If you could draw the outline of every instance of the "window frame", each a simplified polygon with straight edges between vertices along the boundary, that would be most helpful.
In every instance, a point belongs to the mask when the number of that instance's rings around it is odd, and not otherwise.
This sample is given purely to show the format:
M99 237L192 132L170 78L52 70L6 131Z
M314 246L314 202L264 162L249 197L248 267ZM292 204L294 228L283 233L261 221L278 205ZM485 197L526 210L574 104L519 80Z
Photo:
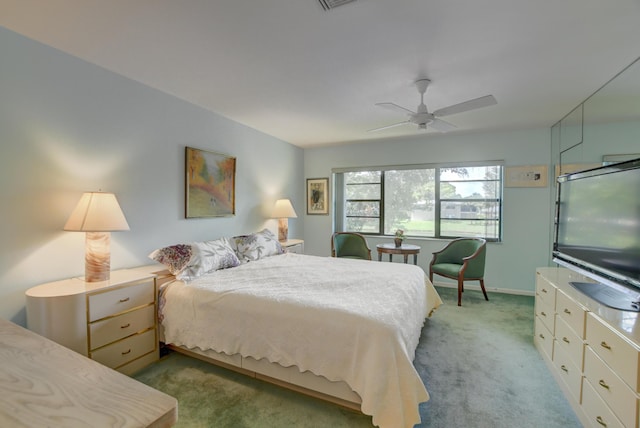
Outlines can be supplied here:
M474 162L425 164L377 166L373 167L338 168L332 170L334 181L335 199L334 222L335 230L341 230L346 231L347 218L366 218L361 216L347 216L346 207L349 202L379 202L380 206L378 232L370 232L360 231L363 235L387 237L392 235L384 234L385 222L385 171L392 171L425 169L434 171L434 236L414 235L406 235L413 238L424 239L453 239L466 236L455 236L442 233L442 204L449 202L464 202L497 203L496 218L487 220L495 220L497 224L497 237L481 237L489 242L501 242L503 238L504 177L504 161L482 161ZM457 181L497 182L498 186L496 198L486 198L464 199L447 198L443 199L440 196L440 187L442 182L455 182ZM367 185L380 184L380 199L347 199L346 186L351 185L346 183L345 173L360 172L364 171L381 172L380 183L366 183ZM440 173L442 169L461 168L470 168L473 167L500 167L499 176L493 179L445 180L441 180Z

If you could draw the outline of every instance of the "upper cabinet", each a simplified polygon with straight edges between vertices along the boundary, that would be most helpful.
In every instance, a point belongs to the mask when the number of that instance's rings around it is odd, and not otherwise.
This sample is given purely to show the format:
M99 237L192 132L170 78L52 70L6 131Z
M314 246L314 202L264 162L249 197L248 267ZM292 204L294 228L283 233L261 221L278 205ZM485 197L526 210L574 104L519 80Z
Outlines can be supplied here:
M567 165L585 164L591 166L602 163L606 155L622 160L624 155L635 155L640 158L640 57L632 63L551 128L553 161L557 165Z

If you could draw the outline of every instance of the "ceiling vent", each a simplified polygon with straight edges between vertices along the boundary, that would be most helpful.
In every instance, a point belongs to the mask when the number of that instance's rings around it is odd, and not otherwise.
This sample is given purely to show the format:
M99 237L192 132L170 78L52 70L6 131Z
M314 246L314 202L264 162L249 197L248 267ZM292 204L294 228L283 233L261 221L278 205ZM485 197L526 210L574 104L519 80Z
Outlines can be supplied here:
M321 5L325 11L344 5L348 3L354 2L356 0L318 0Z

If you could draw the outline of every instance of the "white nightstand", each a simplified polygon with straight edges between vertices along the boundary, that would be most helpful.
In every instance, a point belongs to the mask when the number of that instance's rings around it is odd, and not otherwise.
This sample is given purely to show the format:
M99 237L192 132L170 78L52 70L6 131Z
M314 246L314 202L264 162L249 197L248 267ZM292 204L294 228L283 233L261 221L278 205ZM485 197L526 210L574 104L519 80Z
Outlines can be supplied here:
M304 240L296 239L289 239L285 241L280 241L280 243L286 252L293 253L304 254Z
M26 295L27 324L29 329L62 345L118 371L130 374L159 359L157 315L157 293L156 278L154 274L140 269L125 269L111 272L111 278L107 281L89 283L80 278L74 278L43 284L27 290Z

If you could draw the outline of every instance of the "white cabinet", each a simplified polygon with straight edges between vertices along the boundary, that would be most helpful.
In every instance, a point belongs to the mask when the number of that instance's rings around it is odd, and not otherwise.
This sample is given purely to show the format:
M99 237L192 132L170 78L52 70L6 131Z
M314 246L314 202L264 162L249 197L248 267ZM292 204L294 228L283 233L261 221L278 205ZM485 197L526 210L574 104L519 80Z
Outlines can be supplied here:
M570 285L570 281L590 281L589 279L563 268L538 268L536 278L536 289L534 343L584 426L639 428L640 404L640 314L612 309L604 306L584 295Z
M299 239L290 239L286 241L281 241L280 243L286 252L291 253L305 254L304 253L304 241Z
M157 324L157 291L155 275L142 270L131 270L111 271L111 278L107 281L88 283L81 278L75 278L43 284L26 291L27 323L29 329L94 360L124 373L130 374L159 359Z

